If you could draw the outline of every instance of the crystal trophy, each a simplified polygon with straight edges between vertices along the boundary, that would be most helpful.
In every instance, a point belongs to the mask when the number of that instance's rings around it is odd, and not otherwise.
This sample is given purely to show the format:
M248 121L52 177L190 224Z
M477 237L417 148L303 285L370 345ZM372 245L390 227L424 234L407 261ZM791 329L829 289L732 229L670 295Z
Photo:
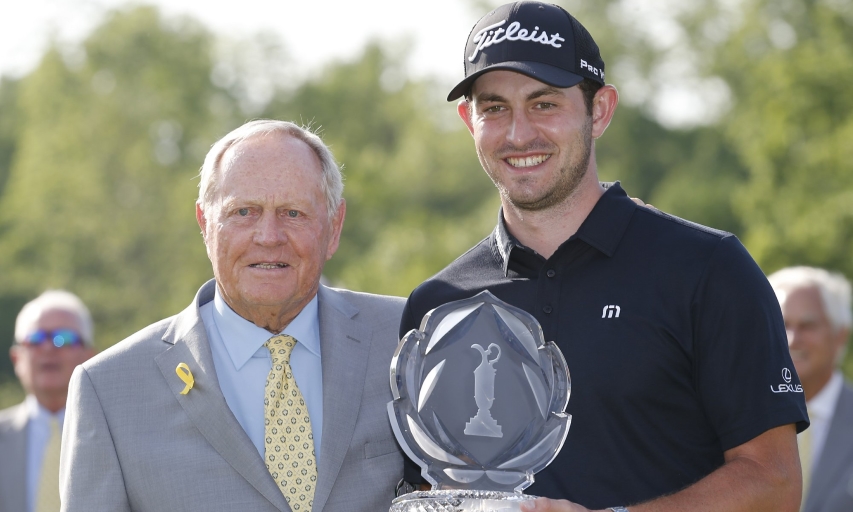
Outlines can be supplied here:
M408 456L420 466L423 477L432 484L432 491L417 491L395 498L390 512L475 511L518 511L522 501L536 498L521 493L534 482L534 475L554 459L564 443L571 421L565 410L570 394L569 371L563 355L553 342L545 342L541 327L532 315L497 298L486 290L473 297L445 304L431 311L424 317L419 330L411 330L400 341L391 364L391 386L394 399L387 407L395 437Z

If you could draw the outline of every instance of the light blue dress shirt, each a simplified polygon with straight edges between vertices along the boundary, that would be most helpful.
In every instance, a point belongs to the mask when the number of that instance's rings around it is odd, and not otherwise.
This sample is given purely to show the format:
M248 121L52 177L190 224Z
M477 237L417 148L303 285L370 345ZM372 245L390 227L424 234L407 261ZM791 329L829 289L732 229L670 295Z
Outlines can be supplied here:
M236 314L223 300L217 289L214 300L202 306L200 312L210 343L214 364L222 393L229 407L263 459L264 455L264 393L265 383L271 367L271 355L263 344L274 335ZM316 460L320 459L323 418L322 409L322 376L318 308L318 300L316 296L281 333L291 335L298 341L291 355L291 365L296 382L306 402L313 432Z
M40 405L34 395L28 395L26 399L26 405L28 412L26 458L27 456L26 477L26 486L27 508L30 512L34 510L41 474L44 453L50 438L50 422L52 418L56 418L61 429L64 421L65 409L63 408L54 415Z

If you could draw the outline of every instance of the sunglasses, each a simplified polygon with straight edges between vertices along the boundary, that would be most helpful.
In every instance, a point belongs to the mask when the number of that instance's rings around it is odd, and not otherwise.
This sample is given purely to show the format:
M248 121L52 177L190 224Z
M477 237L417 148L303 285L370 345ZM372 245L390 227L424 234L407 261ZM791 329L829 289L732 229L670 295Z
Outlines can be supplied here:
M68 329L59 329L54 331L42 330L37 330L27 335L21 343L31 345L40 345L49 341L57 348L73 346L79 346L83 345L82 337L75 331Z

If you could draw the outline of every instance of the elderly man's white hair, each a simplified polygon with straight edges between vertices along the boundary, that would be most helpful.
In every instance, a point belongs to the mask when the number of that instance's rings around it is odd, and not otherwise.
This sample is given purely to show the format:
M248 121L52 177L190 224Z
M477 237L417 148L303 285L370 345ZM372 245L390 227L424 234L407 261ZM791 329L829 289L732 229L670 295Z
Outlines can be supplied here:
M307 144L317 156L320 161L322 170L321 187L326 198L328 214L331 218L337 211L341 200L343 188L343 180L340 168L330 150L316 134L291 122L275 120L255 120L244 124L226 135L214 144L206 156L200 172L199 194L198 203L205 212L214 204L217 194L223 156L228 149L240 142L259 136L274 134L291 136Z
M45 310L60 310L68 312L76 316L80 321L82 330L81 335L86 346L92 347L94 343L94 330L92 318L89 310L83 302L73 293L63 290L48 290L23 306L16 319L15 330L15 340L20 343L29 334L30 330L37 319Z
M843 329L850 329L853 322L853 312L851 312L851 284L841 273L832 273L824 269L805 266L796 266L782 269L770 275L768 279L781 303L784 295L796 289L810 287L817 288L822 299L824 310L833 327L837 331Z

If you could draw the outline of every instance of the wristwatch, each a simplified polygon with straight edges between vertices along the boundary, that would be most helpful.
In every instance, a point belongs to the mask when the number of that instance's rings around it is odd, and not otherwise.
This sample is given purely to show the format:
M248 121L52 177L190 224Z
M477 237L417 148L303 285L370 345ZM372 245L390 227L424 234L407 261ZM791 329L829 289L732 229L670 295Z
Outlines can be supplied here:
M613 512L630 512L626 507L618 506L616 507L610 507L609 510Z

